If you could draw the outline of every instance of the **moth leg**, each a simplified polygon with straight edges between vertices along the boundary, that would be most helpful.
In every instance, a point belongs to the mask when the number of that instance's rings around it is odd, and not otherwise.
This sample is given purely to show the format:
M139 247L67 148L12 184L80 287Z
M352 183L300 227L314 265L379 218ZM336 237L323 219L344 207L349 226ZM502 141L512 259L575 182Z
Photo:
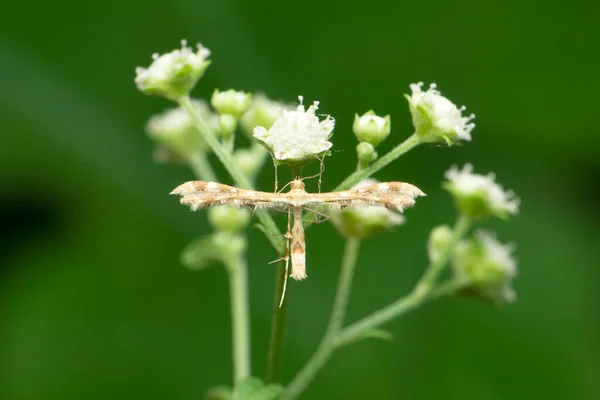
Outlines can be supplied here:
M304 221L308 222L321 223L326 221L332 217L322 212L306 207L304 207L304 209L314 214L314 218L312 219L305 219ZM320 216L324 218L322 219L317 218Z

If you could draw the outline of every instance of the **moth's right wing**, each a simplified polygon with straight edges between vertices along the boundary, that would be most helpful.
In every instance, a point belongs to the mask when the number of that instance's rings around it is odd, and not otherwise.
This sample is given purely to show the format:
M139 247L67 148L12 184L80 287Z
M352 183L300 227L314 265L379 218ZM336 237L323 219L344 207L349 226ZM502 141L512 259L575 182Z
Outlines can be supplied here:
M289 202L284 194L272 193L242 189L227 185L215 182L199 181L188 181L175 188L170 194L183 196L180 200L181 204L187 205L194 211L198 209L218 205L230 205L239 207L260 208L284 208L288 206Z

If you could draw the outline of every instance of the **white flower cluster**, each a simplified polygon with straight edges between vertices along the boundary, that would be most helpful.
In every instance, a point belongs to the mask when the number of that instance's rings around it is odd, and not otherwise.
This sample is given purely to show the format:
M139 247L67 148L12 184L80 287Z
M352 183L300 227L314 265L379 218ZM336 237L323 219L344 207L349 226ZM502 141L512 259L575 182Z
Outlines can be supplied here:
M460 242L456 247L453 262L453 267L455 275L468 277L472 282L472 288L487 297L500 303L516 301L516 294L511 285L517 274L516 262L512 255L514 248L514 244L503 244L498 241L493 234L485 231L477 231L472 239Z
M211 55L210 50L197 43L197 52L187 46L187 41L182 39L181 44L182 48L162 55L156 53L152 55L153 63L147 68L137 67L135 82L139 90L148 94L160 96L175 100L182 96L187 94L195 85L198 80L204 73L210 62L207 58Z
M473 173L473 168L471 164L466 164L461 171L454 165L446 172L445 176L448 180L445 186L454 196L461 211L467 215L473 217L483 217L491 215L503 218L517 214L520 200L514 196L513 191L504 191L501 186L496 183L494 174L489 174L485 176Z
M421 82L410 85L412 96L405 95L409 102L413 121L416 131L423 141L428 142L445 142L449 145L456 143L460 140L470 141L471 137L470 133L476 125L472 121L476 115L472 114L463 118L462 113L466 107L459 108L439 92L436 88L436 84L432 83L427 91L423 92L421 88L424 84Z
M332 145L328 140L332 134L335 122L331 116L326 116L325 120L320 120L315 113L318 108L319 102L315 101L306 111L302 103L303 97L299 96L300 104L295 111L289 110L282 110L281 115L268 130L264 127L258 125L254 129L254 137L262 142L273 155L276 160L287 162L302 162L314 159L318 155L330 149Z

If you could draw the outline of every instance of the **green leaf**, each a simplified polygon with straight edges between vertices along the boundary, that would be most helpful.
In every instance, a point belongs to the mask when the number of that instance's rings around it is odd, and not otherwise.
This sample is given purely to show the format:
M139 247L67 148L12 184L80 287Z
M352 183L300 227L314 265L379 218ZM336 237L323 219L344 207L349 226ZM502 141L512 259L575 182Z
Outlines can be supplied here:
M251 377L246 379L237 385L234 390L232 400L273 400L277 399L284 389L280 384L271 384L265 385L263 381L258 378Z
M222 260L222 253L214 242L213 236L204 236L193 241L187 246L183 250L180 257L182 264L191 269L203 269L213 265L213 264Z
M232 388L225 386L218 386L210 389L207 393L205 397L206 400L232 400L233 392Z

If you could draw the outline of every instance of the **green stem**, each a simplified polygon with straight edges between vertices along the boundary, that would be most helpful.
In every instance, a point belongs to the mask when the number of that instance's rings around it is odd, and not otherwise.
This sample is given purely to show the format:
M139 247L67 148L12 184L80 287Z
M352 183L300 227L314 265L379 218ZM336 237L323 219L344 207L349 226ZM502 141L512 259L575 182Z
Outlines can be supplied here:
M188 95L180 97L178 102L189 114L199 132L233 179L236 185L245 189L252 189L250 182L238 167L233 158L232 154L228 153L219 142L214 133L205 121L195 110ZM285 250L285 240L270 215L263 210L258 210L256 214L266 233L267 238L279 254L283 254Z
M266 379L266 383L280 382L283 368L283 353L284 347L285 321L288 295L286 295L280 307L279 305L283 291L286 274L284 260L277 268L275 283L275 296L272 315L272 324L271 328L267 362Z
M199 153L192 156L188 159L188 163L190 167L198 178L205 181L216 181L217 179L213 170L205 154L203 153Z
M402 155L406 153L421 143L421 140L417 134L413 133L412 135L389 152L366 167L358 169L335 188L335 191L347 190L361 181L369 177L400 157Z
M230 135L223 139L223 143L222 145L225 151L231 154L233 153L235 144L235 132L234 132L230 134Z
M251 375L250 359L250 331L249 318L247 266L245 260L238 258L227 265L229 276L231 304L232 330L234 377L234 385Z
M424 296L431 290L440 274L448 262L456 245L465 235L468 231L471 225L471 219L463 215L460 215L455 224L451 237L444 250L433 263L429 266L420 280L417 284L414 291L419 296Z
M415 290L385 307L360 320L345 328L338 337L337 346L342 346L349 343L354 342L364 336L365 333L376 328L389 321L405 314L423 304L425 301L440 297L440 296L453 293L469 285L470 281L463 279L453 279L436 287L435 287L425 295Z
M349 238L346 243L336 295L330 319L325 333L319 347L307 363L287 387L281 398L285 400L292 400L298 398L314 378L318 372L325 364L335 349L338 336L344 320L347 305L351 286L360 247L360 240L356 238Z

